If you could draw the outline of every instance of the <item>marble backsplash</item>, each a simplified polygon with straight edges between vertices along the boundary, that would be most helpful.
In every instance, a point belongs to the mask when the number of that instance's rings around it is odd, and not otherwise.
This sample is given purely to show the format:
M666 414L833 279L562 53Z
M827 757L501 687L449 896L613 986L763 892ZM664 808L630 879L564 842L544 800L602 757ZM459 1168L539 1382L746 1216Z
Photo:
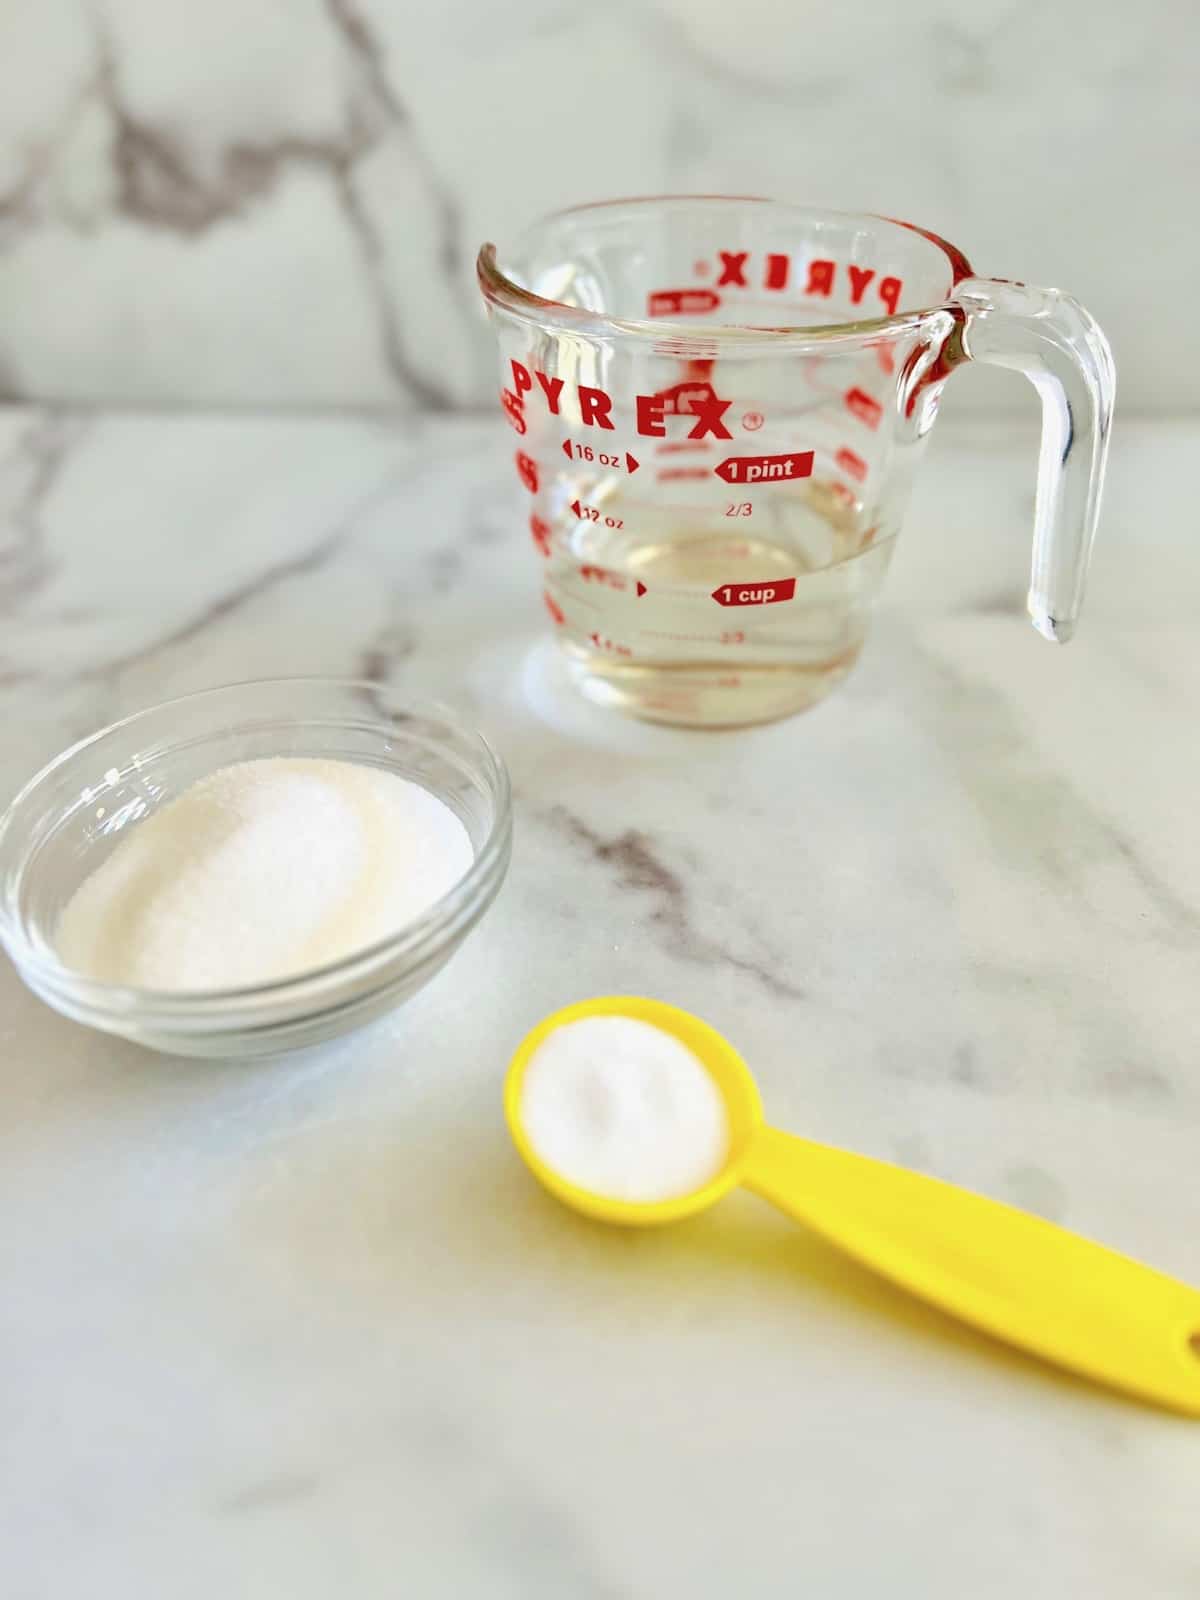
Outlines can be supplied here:
M953 238L983 271L1068 288L1104 323L1116 350L1124 409L1163 411L1194 407L1200 359L1193 318L1181 330L1166 315L1189 304L1200 246L1193 163L1200 144L1200 37L1193 0L1144 0L1136 7L924 0L902 7L767 0L646 0L587 7L574 0L528 0L517 8L476 0L48 0L4 0L0 10L0 395L69 401L201 405L477 407L495 393L490 346L472 277L475 247L558 205L619 194L672 191L756 192L908 216ZM1032 404L1018 378L988 373L956 380L965 406Z

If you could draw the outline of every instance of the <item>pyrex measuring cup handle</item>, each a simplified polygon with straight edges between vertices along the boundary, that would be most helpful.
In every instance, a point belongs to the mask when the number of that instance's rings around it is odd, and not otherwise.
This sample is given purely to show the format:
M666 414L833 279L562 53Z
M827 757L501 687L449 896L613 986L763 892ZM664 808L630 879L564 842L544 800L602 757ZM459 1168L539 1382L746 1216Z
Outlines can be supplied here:
M766 1127L757 1132L745 1158L741 1182L870 1268L962 1320L1052 1362L1186 1415L1200 1418L1200 1291L1039 1218L983 1196L900 1167L815 1143Z
M1079 612L1102 491L1115 389L1115 374L1110 345L1096 322L1079 303L1061 292L1002 280L967 278L956 286L952 302L965 314L960 333L961 353L969 359L1020 371L1035 385L1042 399L1042 434L1036 497L1034 546L1028 608L1035 627L1047 638L1062 643L1071 637Z

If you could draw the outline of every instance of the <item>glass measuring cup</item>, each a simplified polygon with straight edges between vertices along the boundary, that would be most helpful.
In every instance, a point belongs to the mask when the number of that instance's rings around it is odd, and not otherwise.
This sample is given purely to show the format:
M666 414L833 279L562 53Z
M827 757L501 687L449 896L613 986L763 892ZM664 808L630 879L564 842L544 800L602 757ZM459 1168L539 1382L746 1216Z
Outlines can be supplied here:
M1112 356L1102 330L1078 303L1058 291L975 277L962 253L933 234L899 221L743 198L664 197L608 202L558 213L531 227L503 259L486 243L477 270L501 352L502 408L516 433L515 468L529 496L529 530L541 565L546 606L579 687L591 698L657 721L708 726L745 724L791 714L821 699L856 661L909 496L913 473L949 373L969 359L1014 368L1028 375L1042 397L1043 417L1029 614L1045 638L1068 640L1079 609L1100 499L1114 391Z

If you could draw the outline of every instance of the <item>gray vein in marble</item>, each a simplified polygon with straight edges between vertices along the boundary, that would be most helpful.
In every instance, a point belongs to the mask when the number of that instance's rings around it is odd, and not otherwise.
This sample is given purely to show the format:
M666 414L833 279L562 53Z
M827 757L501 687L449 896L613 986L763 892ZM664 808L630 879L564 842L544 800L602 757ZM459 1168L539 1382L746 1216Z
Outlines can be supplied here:
M335 169L335 187L339 205L357 242L379 326L387 365L392 374L427 409L438 412L452 409L453 400L439 385L425 378L413 367L406 356L399 318L387 288L384 272L384 253L378 230L354 184L349 166L340 166Z
M316 1473L294 1470L280 1472L252 1482L233 1492L218 1504L218 1511L226 1515L243 1515L311 1498L320 1487L321 1479Z
M28 152L23 172L8 193L0 193L0 246L5 241L5 224L13 222L28 223L37 190L48 174L61 148L71 133L82 110L96 94L100 86L98 75L86 79L70 97L61 115L44 136Z
M1147 897L1166 920L1173 922L1182 933L1191 935L1187 942L1191 944L1200 933L1200 911L1181 899L1164 879L1139 853L1133 842L1115 825L1102 818L1098 818L1104 844L1126 864L1132 876L1138 881Z
M251 579L217 598L177 628L124 655L95 664L86 676L111 679L126 670L193 639L216 622L240 610L285 580L319 571L331 561L354 534L360 523L377 505L388 497L405 474L393 468L375 487L359 500L333 528L314 542L309 548L263 569Z
M424 565L428 573L431 592L443 596L452 591L470 565L470 550L484 549L508 536L508 529L504 523L489 522L484 513L494 497L494 488L489 482L477 482L471 485L469 503L464 507L461 536L452 543L441 545L424 557Z
M510 1594L509 1575L519 1575L520 1593L529 1600L627 1600L631 1590L606 1574L607 1552L582 1530L569 1495L557 1493L531 1478L498 1440L475 1422L460 1421L448 1408L398 1411L385 1403L371 1422L353 1435L353 1453L335 1454L324 1470L286 1465L249 1479L217 1500L213 1509L223 1518L267 1516L313 1498L334 1481L382 1467L396 1472L401 1482L413 1471L453 1508L463 1546L477 1552L504 1592Z
M965 1040L957 1046L953 1053L950 1077L954 1082L968 1088L995 1088L999 1086L997 1076L981 1063L977 1045L973 1041Z
M93 19L100 65L96 85L115 129L114 160L119 182L118 210L135 221L173 232L199 233L243 211L249 202L271 190L289 164L303 162L338 170L364 151L372 135L367 125L352 109L346 136L341 142L280 137L253 144L233 143L226 150L221 180L207 184L189 164L186 150L167 133L137 119L124 102L119 78L118 52L101 18Z
M890 1078L906 1082L929 1084L950 1083L973 1095L1000 1096L1010 1094L1019 1087L1019 1073L1017 1064L1006 1058L1002 1050L992 1050L986 1054L973 1039L962 1040L947 1055L928 1051L923 1046L911 1047L907 1041L888 1038L881 1042L876 1054L880 1071ZM980 972L980 982L986 982L985 976Z
M1129 1060L1100 1072L1095 1086L1099 1092L1117 1099L1134 1099L1148 1104L1173 1099L1173 1089L1170 1079L1147 1061Z
M1024 735L1006 699L999 691L974 681L924 651L921 658L937 685L927 702L933 712L930 729L959 770L961 784L970 795L997 849L1008 859L1044 873L1047 881L1062 892L1087 899L1081 868L1117 857L1161 922L1164 936L1175 944L1194 946L1200 931L1200 910L1181 898L1114 823L1104 816L1084 793L1040 758Z
M749 96L754 104L773 104L794 113L800 98L808 109L835 105L845 93L845 79L836 75L796 75L782 81L762 73L748 70L706 50L703 44L691 36L681 18L666 15L657 7L653 7L655 22L665 39L658 54L665 60L675 59L694 70L712 85L733 91L740 96ZM639 10L637 27L645 29L644 17Z
M348 109L346 133L338 140L286 136L227 146L219 179L211 182L190 162L186 145L164 130L136 117L121 93L118 51L102 18L92 16L98 67L49 136L34 150L16 187L0 200L0 218L26 219L35 194L82 106L98 98L113 127L112 158L117 184L116 212L143 226L193 236L242 215L277 186L292 167L309 166L327 172L357 251L377 320L387 367L399 386L425 408L436 412L451 409L454 399L443 384L419 371L406 353L398 311L389 292L379 229L355 183L355 164L385 138L402 135L411 150L429 194L437 223L439 266L454 287L462 280L456 206L421 148L412 122L387 79L379 49L368 25L349 0L328 0L327 12L352 64L356 81Z
M328 13L345 42L350 55L358 64L361 80L377 119L404 128L433 202L437 224L439 266L451 284L457 285L461 279L457 211L448 188L439 181L415 133L413 123L387 77L381 50L367 21L349 0L327 0ZM380 325L389 367L426 407L436 411L453 408L453 400L441 387L416 373L405 356L399 321L383 273L384 257L379 232L363 199L354 186L352 161L338 173L338 200L358 241Z
M379 47L370 26L351 0L326 0L326 8L333 24L345 41L349 51L359 64L364 79L377 103L388 111L393 119L399 121L406 120L403 109L386 75Z
M1072 981L1059 972L1032 973L988 963L975 963L971 973L979 995L1027 1005L1067 1005L1083 1047L1077 1075L1073 1077L1072 1090L1080 1095L1118 1103L1131 1102L1143 1109L1178 1117L1188 1086L1147 1059L1154 1049L1143 1030L1130 1029L1123 1006L1106 1004L1105 991L1088 980ZM986 1073L978 1073L978 1086L988 1090L1020 1089L1020 1064L1008 1059L1003 1038L993 1041L992 1065ZM949 1075L954 1082L967 1083L960 1071L957 1062ZM915 1070L900 1076L920 1077Z
M17 608L48 580L52 565L42 541L42 514L66 457L87 426L78 417L64 413L39 413L22 436L10 460L26 480L3 519L12 536L0 544L0 614Z
M149 227L185 234L202 233L218 223L245 212L250 202L270 191L288 165L301 162L337 169L360 152L361 136L349 135L344 144L282 137L257 145L234 144L227 149L221 181L209 185L190 167L185 150L169 134L137 119L122 100L116 51L102 20L94 20L100 67L94 84L114 126L113 159L118 181L117 211Z
M586 1546L560 1508L548 1504L543 1496L534 1493L531 1484L522 1484L519 1490L504 1490L480 1518L473 1535L503 1569L519 1574L523 1594L539 1600L558 1600L569 1595L574 1600L629 1600L634 1591L623 1583L614 1584L593 1569Z
M373 639L362 653L358 667L358 676L375 685L383 685L389 679L392 669L411 657L417 648L419 636L412 626L400 619L394 619Z
M447 281L458 294L462 278L458 210L449 187L441 181L416 133L414 121L408 114L388 78L382 50L370 26L351 0L327 0L328 13L345 40L349 53L357 61L364 84L381 114L395 126L404 128L431 199L437 226L438 264ZM363 200L355 193L350 168L344 175L341 202L352 224L356 225L383 330L390 366L432 410L451 409L452 401L438 386L416 376L404 356L395 310L382 273L382 255L378 231ZM469 310L460 300L460 312Z
M14 376L10 366L0 355L0 405L17 404L21 402L21 395L20 388Z
M673 103L665 132L665 153L671 171L685 171L694 165L698 166L710 155L714 142L714 131L711 121L698 113L690 103Z
M1001 17L993 23L987 36L982 38L947 14L933 34L933 42L941 57L937 83L950 92L967 95L985 95L996 87L995 73L990 56L990 49L1001 32L1016 20L1013 16Z
M776 998L803 999L806 991L780 976L773 966L738 954L696 927L685 882L658 857L650 835L633 828L607 839L562 804L544 813L547 820L576 844L586 849L597 862L612 870L617 884L622 889L649 894L657 903L648 921L660 933L664 948L675 957L697 965L726 965L753 978Z

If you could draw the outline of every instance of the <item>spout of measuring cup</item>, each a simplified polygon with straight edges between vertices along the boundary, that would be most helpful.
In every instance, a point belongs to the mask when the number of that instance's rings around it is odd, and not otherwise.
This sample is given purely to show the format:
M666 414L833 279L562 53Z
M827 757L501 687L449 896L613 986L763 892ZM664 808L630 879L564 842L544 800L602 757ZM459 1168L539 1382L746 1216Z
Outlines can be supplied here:
M1115 373L1110 345L1096 322L1078 302L1057 290L998 280L969 278L956 285L954 302L965 314L959 338L963 357L1023 372L1038 391L1042 404L1042 431L1037 482L1033 553L1027 609L1036 631L1053 642L1066 643L1073 635L1080 611L1102 495L1115 390Z

